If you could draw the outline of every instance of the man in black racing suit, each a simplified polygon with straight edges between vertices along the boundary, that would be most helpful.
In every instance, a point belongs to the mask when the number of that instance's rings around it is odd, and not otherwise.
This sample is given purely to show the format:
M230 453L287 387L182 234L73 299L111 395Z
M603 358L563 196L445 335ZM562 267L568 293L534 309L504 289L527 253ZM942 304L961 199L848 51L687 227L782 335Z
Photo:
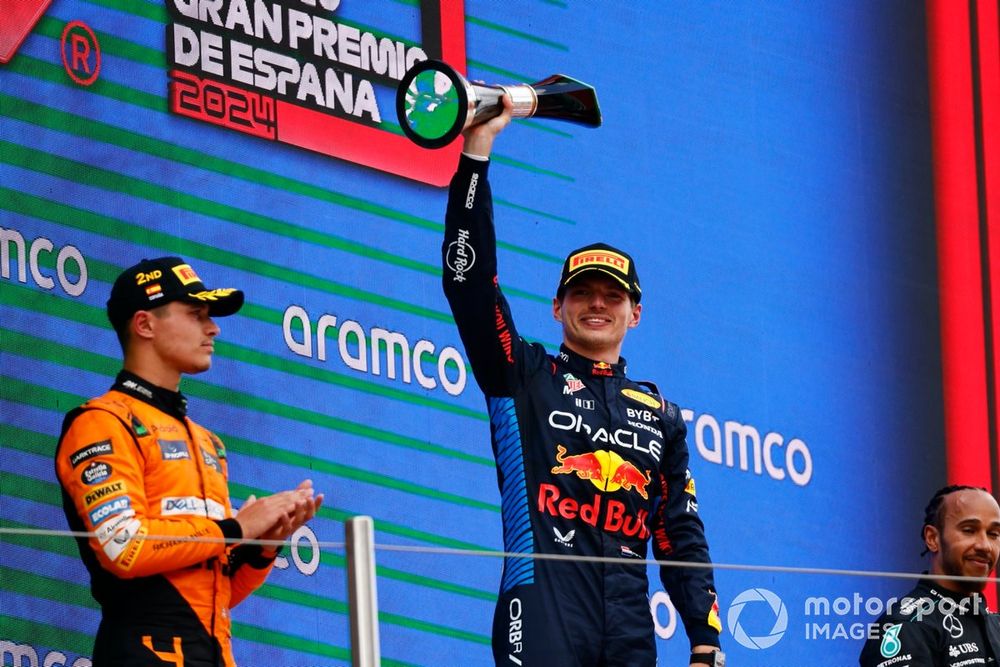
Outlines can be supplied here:
M500 117L465 132L465 149L450 187L443 252L443 285L475 376L487 400L500 491L505 551L511 552L608 557L617 562L584 562L510 557L505 559L493 626L493 653L497 664L595 667L599 665L633 667L657 664L645 566L629 562L645 558L650 537L656 558L703 563L711 562L688 462L685 426L677 406L662 399L654 387L627 379L624 359L619 356L625 331L639 323L641 288L630 256L602 243L579 249L567 259L552 310L563 326L563 343L557 356L548 355L541 345L520 339L497 281L495 238L490 188L486 178L493 138L509 121L509 109ZM684 623L692 648L691 665L722 665L725 657L717 651L721 629L712 573L708 568L661 567L661 579Z
M922 581L876 622L863 648L860 658L860 667L975 667L996 664L1000 652L1000 618L988 610L982 594L986 581L934 579ZM994 498L984 489L966 486L948 486L938 491L927 506L923 533L926 549L932 554L930 574L986 578L995 567L1000 556L1000 508Z

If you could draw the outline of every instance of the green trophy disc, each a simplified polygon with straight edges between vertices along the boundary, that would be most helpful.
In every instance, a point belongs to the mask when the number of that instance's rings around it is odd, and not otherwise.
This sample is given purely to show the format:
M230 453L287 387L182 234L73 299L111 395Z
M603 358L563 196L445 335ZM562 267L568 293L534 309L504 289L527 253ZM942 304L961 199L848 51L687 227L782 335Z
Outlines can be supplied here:
M515 118L542 117L567 121L591 127L599 127L602 121L595 90L590 85L560 74L554 75L534 84L498 85L471 83L447 63L437 60L426 60L415 65L403 77L396 92L396 112L404 135L423 148L441 148L452 143L466 127L487 121L503 112L502 96L507 95L511 102L511 116Z
M408 138L424 148L440 148L450 143L460 134L466 123L468 96L463 77L442 61L428 60L417 64L404 75L397 90L396 101L397 115L402 129Z
M406 90L404 111L406 122L403 124L420 137L429 141L439 140L451 131L459 116L459 96L456 86L444 73L431 70L426 70L416 75Z

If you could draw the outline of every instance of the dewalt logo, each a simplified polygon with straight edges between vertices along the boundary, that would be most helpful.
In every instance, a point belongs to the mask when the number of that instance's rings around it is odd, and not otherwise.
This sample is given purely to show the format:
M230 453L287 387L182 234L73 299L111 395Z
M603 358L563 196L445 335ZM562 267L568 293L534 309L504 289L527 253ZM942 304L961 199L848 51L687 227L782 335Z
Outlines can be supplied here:
M109 497L120 494L125 492L126 488L124 481L116 481L95 488L84 496L85 507L89 509L102 500Z

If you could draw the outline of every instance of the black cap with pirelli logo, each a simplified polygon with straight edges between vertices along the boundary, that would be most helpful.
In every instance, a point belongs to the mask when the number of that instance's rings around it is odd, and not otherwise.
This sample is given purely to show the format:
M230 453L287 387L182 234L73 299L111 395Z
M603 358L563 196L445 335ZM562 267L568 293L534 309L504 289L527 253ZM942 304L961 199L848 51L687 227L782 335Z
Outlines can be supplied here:
M556 296L561 299L567 285L582 274L594 271L600 272L612 278L629 291L637 304L641 299L641 290L634 262L630 255L607 244L597 243L580 248L570 253L565 260Z
M208 289L191 266L179 257L165 257L154 259L145 259L124 271L114 282L107 305L108 318L115 330L120 330L137 311L151 309L175 301L209 305L210 316L227 316L235 313L243 306L244 296L242 291L232 288Z

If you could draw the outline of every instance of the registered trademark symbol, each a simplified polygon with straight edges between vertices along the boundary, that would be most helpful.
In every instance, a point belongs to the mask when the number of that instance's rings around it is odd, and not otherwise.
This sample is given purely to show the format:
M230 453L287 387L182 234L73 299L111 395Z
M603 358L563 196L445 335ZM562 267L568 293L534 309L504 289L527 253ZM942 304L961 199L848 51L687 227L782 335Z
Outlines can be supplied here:
M65 25L61 38L61 52L64 69L74 82L82 86L89 86L96 81L100 71L101 61L100 45L94 33L89 26L80 21L73 21Z

